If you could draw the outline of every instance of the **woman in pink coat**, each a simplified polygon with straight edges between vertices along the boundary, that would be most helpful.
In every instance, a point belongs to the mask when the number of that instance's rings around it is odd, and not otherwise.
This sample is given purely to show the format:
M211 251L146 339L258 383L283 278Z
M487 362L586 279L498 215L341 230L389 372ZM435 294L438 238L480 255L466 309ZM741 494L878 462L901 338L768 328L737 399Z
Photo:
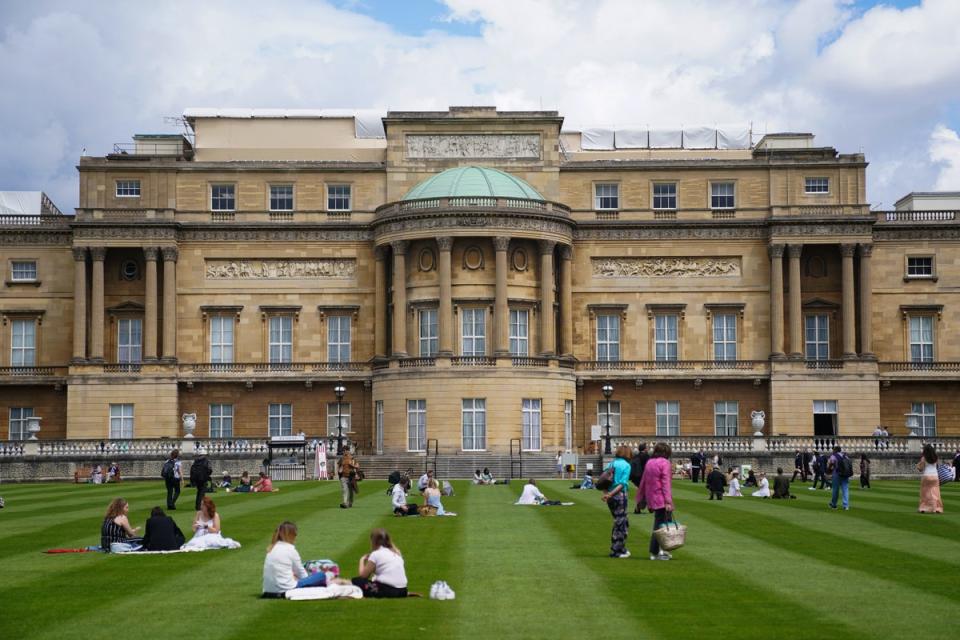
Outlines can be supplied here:
M664 523L670 520L673 509L672 492L671 488L672 466L670 459L672 453L670 445L664 442L659 442L654 447L652 457L646 464L641 482L638 488L638 496L641 508L646 507L655 514L653 528L654 532ZM649 548L651 560L668 560L672 557L668 552L661 550L656 538L652 534Z

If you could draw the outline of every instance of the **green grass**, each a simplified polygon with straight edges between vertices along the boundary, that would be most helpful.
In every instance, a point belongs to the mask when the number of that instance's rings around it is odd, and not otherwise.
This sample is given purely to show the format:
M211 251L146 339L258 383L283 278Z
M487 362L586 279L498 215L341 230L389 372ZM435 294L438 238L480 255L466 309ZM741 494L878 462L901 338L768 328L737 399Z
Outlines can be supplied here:
M649 562L646 551L652 516L631 514L630 560L608 559L611 518L598 492L569 490L570 481L542 481L547 496L577 502L573 507L512 507L522 485L479 487L457 481L457 495L444 502L459 518L392 518L384 481L367 481L354 509L340 511L338 486L331 482L276 483L282 491L269 495L213 494L223 518L225 534L243 543L241 550L155 556L112 556L100 553L45 555L45 548L96 545L103 512L110 499L120 494L131 502L131 521L142 526L150 508L164 501L160 482L126 483L116 486L50 484L0 486L8 507L0 511L0 638L192 637L217 638L289 637L438 638L797 638L953 638L960 598L960 484L947 485L942 492L948 513L936 516L916 514L918 482L880 481L871 492L851 489L851 512L827 510L828 493L795 485L800 499L786 502L744 498L709 502L701 485L674 484L679 519L689 526L688 543L671 562ZM444 579L457 591L457 600L287 602L259 600L262 564L271 531L283 518L296 521L300 530L297 546L303 558L333 557L349 578L374 526L386 526L404 553L411 589L426 594L433 580ZM185 532L192 518L193 490L187 489L173 515Z

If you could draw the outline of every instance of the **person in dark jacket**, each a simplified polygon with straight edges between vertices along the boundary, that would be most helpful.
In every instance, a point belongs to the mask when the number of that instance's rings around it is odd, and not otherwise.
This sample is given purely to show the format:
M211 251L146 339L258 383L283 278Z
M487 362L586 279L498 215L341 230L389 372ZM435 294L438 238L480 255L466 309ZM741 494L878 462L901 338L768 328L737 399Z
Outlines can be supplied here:
M807 475L805 471L804 455L799 448L795 453L794 465L795 465L791 482L793 482L797 480L798 475L801 476L802 481L806 483Z
M185 543L185 536L172 518L165 513L161 507L157 506L152 509L150 518L146 521L143 543L144 549L150 551L167 551L179 549Z
M701 470L705 467L706 457L702 449L690 456L691 466L691 477L693 483L698 483L699 481Z
M631 459L630 463L631 467L630 478L630 482L638 488L643 476L645 465L649 459L649 455L647 451L647 443L640 443L638 449ZM638 503L634 512L636 514L643 514Z
M722 500L724 488L727 484L725 476L719 467L714 467L710 474L707 476L706 481L707 487L710 493L710 500L714 500L715 496L717 500Z
M773 499L793 499L797 497L790 493L790 488L791 480L784 475L782 468L777 468L777 475L774 479Z
M862 453L859 464L860 476L860 485L861 489L871 489L870 481L871 471L870 472L871 461L865 453Z
M201 451L198 458L194 461L190 471L190 481L195 486L196 490L195 510L199 511L204 496L208 489L208 485L212 476L212 465L205 453Z
M960 483L960 449L959 447L953 459L953 465L955 472L955 481Z

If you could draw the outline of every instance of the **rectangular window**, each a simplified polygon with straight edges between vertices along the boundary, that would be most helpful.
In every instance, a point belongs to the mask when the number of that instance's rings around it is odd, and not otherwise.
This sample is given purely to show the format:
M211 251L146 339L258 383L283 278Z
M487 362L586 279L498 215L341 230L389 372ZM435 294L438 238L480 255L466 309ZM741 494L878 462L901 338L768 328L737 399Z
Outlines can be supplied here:
M573 400L564 400L564 448L568 450L572 448L573 432Z
M141 362L142 356L142 320L139 318L121 318L118 322L117 363L137 363Z
M209 404L209 438L233 438L233 404Z
M228 185L211 185L211 211L235 211L235 185L230 184Z
M805 358L808 360L829 360L829 316L826 314L812 314L805 316Z
M34 415L33 407L10 407L9 412L9 440L24 440L29 438L30 434L27 429L28 427L28 419Z
M11 279L15 282L31 282L37 280L37 266L36 261L13 261Z
M377 454L383 454L384 425L384 408L382 399L375 401L375 449Z
M226 315L216 315L210 317L210 354L212 363L232 363L234 360L233 352L234 338L233 334L234 330L234 317Z
M270 185L270 211L293 211L294 207L294 189L293 185Z
M735 199L734 192L735 186L733 182L718 182L716 183L711 183L711 209L733 209L735 206Z
M825 177L809 177L805 179L805 194L824 194L829 193L829 179Z
M433 357L437 355L438 351L438 314L437 309L422 309L419 313L419 325L420 345L419 352L421 357Z
M292 316L271 316L269 319L269 363L292 363Z
M292 435L293 431L292 420L292 404L286 403L270 403L268 411L268 435L271 437Z
M933 362L934 358L933 343L933 316L909 316L910 362Z
M678 360L679 347L678 336L678 324L679 316L674 314L654 315L655 321L655 360L660 361L674 361Z
M351 185L327 185L327 211L351 211Z
M916 430L917 436L924 437L936 437L936 404L928 402L919 402L917 403L912 403L911 410L912 417L917 418L917 425Z
M621 406L620 401L612 401L600 400L597 404L597 423L601 428L601 435L605 435L609 411L610 434L618 437L621 433Z
M331 362L343 363L351 361L351 317L346 315L341 316L329 316L327 321L328 355L328 361Z
M541 451L541 399L522 399L522 448L526 451Z
M933 257L912 256L907 258L907 278L928 278L934 276L933 263Z
M619 209L619 184L595 184L595 210L614 210Z
M660 437L679 436L680 425L679 406L679 401L656 401L656 435Z
M110 415L109 438L114 439L130 439L134 437L134 404L110 404Z
M462 356L484 356L486 352L485 347L485 325L486 309L482 308L466 308L461 309L462 321Z
M407 400L408 451L417 452L426 450L426 400L422 399L415 400Z
M485 399L462 399L462 450L467 451L480 451L485 450L486 438Z
M655 183L653 186L653 209L664 210L673 210L677 209L677 183Z
M737 316L733 313L718 313L713 315L713 328L714 360L723 361L733 361L737 359Z
M738 421L739 401L717 401L715 404L715 434L718 436L737 436L738 432Z
M529 355L528 340L529 310L510 310L509 337L509 345L510 355L522 357Z
M596 348L598 361L620 361L620 329L619 325L620 315L599 315L596 317L597 323L597 346Z
M140 180L118 180L116 183L116 190L115 195L119 198L138 198L141 194L141 185Z
M36 366L36 323L34 319L18 319L11 322L11 366L29 367Z
M351 407L351 403L343 402L339 403L339 415L338 412L338 402L331 402L327 404L327 431L328 435L337 436L338 414L343 433L352 433Z
M837 400L814 400L814 407L813 412L816 414L837 414L838 412Z

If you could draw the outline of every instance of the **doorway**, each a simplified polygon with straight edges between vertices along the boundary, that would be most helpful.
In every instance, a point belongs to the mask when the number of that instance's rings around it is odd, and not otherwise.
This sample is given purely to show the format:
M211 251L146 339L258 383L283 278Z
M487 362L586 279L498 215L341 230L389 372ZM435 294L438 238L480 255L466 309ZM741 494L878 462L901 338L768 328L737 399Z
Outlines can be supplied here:
M813 417L814 436L819 437L831 437L837 435L837 402L830 400L814 400Z

